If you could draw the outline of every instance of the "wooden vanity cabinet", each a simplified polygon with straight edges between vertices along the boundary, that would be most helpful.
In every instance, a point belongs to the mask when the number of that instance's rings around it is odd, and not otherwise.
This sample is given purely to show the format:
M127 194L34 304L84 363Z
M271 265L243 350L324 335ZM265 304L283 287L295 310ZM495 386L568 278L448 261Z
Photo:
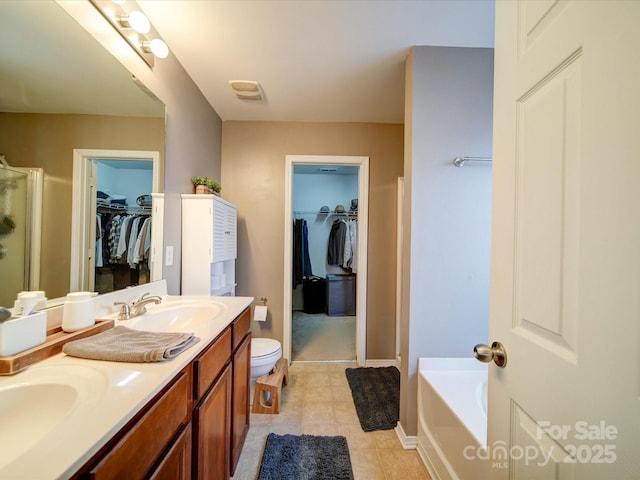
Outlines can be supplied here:
M229 463L231 422L231 366L227 364L217 379L198 404L194 410L194 444L193 467L193 479L225 480L230 477Z
M149 477L149 480L187 480L191 478L192 439L192 429L191 424L187 424L182 429L166 454L164 455L159 464Z
M94 480L127 478L138 479L160 475L156 478L167 478L163 473L168 467L165 461L168 457L179 457L183 463L182 470L187 473L190 469L190 458L191 438L183 435L191 420L190 403L191 384L190 365L182 371L119 432L84 469L80 470L73 478L90 479Z
M231 430L231 389L232 383L231 372L232 332L231 327L227 327L210 346L201 353L194 361L194 396L195 406L193 412L194 429L193 436L193 479L210 479L223 480L230 477L229 461Z
M194 428L194 440L193 471L194 479L218 480L227 479L234 474L249 428L250 415L249 404L250 358L250 309L246 308L228 328L194 363L196 391L196 405L193 416ZM225 351L227 363L223 363ZM210 387L211 379L216 379Z
M236 318L232 325L233 354L232 367L233 374L232 397L232 422L231 427L232 431L230 459L230 473L233 477L250 425L250 385L251 337L250 326L251 318L250 309L246 309L243 313Z
M250 335L250 309L247 308L224 330L188 365L81 469L71 478L96 480L131 479L179 480L186 479L227 480L234 473L249 427Z

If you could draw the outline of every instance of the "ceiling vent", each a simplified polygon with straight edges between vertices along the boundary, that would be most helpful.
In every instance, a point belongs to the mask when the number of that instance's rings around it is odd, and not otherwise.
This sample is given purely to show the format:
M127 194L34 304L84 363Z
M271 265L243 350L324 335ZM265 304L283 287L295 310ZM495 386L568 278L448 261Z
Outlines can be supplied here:
M233 80L228 82L232 90L237 97L242 100L261 100L263 97L261 88L258 82L253 81L239 80Z

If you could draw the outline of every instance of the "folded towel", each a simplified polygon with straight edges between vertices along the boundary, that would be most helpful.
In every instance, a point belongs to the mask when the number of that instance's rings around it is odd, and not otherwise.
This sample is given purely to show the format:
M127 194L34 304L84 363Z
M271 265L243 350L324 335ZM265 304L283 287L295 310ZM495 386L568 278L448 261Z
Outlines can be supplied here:
M111 329L86 338L66 343L63 347L63 352L71 356L97 360L102 360L126 362L157 362L175 357L199 341L199 338L190 333L153 332L133 330L123 326L117 326Z

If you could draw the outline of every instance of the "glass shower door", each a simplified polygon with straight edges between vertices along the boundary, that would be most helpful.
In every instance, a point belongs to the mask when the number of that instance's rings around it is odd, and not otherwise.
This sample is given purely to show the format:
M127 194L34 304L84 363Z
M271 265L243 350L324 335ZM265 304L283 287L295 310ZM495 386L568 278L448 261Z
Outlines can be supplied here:
M0 306L13 307L13 303L16 297L16 293L26 289L28 282L28 257L26 249L28 244L29 224L27 182L28 174L10 168L0 167Z

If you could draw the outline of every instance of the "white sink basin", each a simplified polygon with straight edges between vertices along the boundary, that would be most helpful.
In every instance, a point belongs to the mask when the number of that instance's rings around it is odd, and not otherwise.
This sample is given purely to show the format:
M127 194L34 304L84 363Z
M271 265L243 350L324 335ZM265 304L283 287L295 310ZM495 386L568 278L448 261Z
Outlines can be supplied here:
M91 367L82 365L67 366L63 368L56 366L34 366L20 373L19 381L0 387L0 462L1 468L27 451L59 427L62 422L80 410L86 410L102 398L106 391L108 382L106 376L100 371Z
M121 323L123 325L133 329L140 330L160 332L189 332L198 325L213 320L223 313L226 307L221 303L206 299L208 300L181 300L165 302L157 305L149 305L145 314L130 319Z

